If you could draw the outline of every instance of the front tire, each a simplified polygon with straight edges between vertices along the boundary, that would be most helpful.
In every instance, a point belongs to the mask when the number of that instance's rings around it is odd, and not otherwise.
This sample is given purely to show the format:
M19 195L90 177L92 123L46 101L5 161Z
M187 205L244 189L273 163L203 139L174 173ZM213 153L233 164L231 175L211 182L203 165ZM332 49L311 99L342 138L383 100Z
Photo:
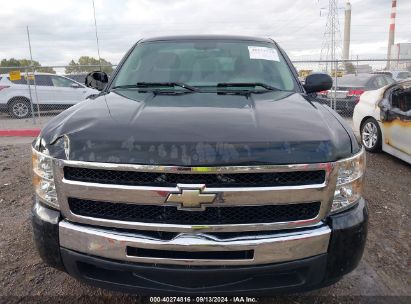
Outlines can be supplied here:
M373 118L368 118L361 126L361 140L363 145L368 152L372 152L372 153L381 151L382 141L382 137L381 130L379 126L377 121Z
M21 119L25 118L30 117L31 113L30 101L28 99L24 98L14 98L9 104L9 115L14 118Z

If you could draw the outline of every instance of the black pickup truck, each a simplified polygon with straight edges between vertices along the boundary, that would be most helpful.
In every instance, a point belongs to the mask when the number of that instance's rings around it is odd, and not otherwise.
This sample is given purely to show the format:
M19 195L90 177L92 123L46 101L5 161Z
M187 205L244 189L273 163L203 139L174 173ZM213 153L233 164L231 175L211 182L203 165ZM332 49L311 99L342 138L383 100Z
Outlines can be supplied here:
M180 36L146 39L137 42L125 56L109 80L104 72L91 72L86 79L86 85L102 90L100 94L68 109L50 121L32 145L35 195L32 217L34 236L38 251L46 263L94 286L148 295L262 295L309 290L333 284L358 265L365 245L368 213L362 194L365 160L364 150L357 142L350 128L338 114L316 101L314 93L331 88L332 80L327 74L315 73L307 77L304 86L298 80L296 71L284 51L273 40L250 37L222 36Z

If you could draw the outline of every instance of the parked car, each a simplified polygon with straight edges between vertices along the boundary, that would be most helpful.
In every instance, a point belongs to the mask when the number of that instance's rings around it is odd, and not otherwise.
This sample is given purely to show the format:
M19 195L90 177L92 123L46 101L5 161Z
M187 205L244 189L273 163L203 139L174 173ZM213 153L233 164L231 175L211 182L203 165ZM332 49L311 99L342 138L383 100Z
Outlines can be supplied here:
M387 75L392 78L397 82L405 80L409 78L411 78L411 71L401 70L393 70L391 71L377 71L372 73L375 74L382 74Z
M353 118L354 132L361 137L361 140L366 150L372 152L384 151L397 157L411 164L411 80L408 80L376 90L367 92L362 95L359 102L355 108Z
M128 52L110 79L104 72L93 72L86 77L86 84L102 90L101 94L66 110L48 122L32 145L35 196L32 217L34 237L39 253L45 262L89 284L146 295L261 295L309 290L334 283L357 266L363 253L367 232L368 211L362 193L365 164L365 152L355 139L352 129L336 112L318 103L310 93L329 89L333 82L329 75L318 73L308 75L302 87L295 69L284 51L272 39L234 36L175 36L139 40Z
M322 103L329 105L339 112L346 115L352 115L355 106L358 102L360 97L364 92L377 89L395 82L390 76L383 74L376 74L365 73L361 74L347 74L337 79L337 85L335 94L336 102L334 107L331 103L332 99L334 96L334 86L331 90L323 91L318 94L321 99L322 97Z
M28 75L22 74L20 80L10 80L9 74L0 74L0 111L9 113L9 115L15 118L25 118L31 115L32 109L36 111L39 107L40 110L63 110L99 92L95 90L87 87L85 85L62 76L48 73L36 73L35 75L31 74ZM29 104L33 99L33 105ZM33 85L36 84L36 89ZM30 91L28 84L30 84Z
M67 74L63 76L66 77L70 79L80 83L84 85L85 83L85 79L88 73L80 73L76 74Z

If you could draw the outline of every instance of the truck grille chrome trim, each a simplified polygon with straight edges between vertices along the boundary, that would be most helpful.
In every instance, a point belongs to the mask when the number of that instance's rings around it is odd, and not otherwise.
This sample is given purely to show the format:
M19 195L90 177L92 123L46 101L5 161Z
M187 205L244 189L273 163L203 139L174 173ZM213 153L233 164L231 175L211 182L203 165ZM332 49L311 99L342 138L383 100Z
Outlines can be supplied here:
M195 212L183 210L179 210L176 206L164 206L140 204L130 204L99 201L85 200L74 198L68 198L70 209L74 214L79 215L100 218L118 220L123 220L137 222L162 223L193 225L202 225L262 223L268 223L314 219L317 216L321 206L320 202L280 205L235 206L227 207L208 207L203 211Z
M336 163L252 166L214 167L183 167L115 164L60 160L54 159L55 182L61 211L64 217L71 221L85 224L128 229L169 231L178 232L190 232L202 230L202 232L223 231L228 232L291 229L301 227L315 226L321 224L321 220L327 216L330 210L336 184L337 172ZM301 204L315 202L320 202L321 206L315 217L307 219L288 220L266 223L217 224L191 225L180 223L151 223L126 220L107 219L76 214L70 210L68 198L124 204L138 204L162 206L176 206L175 202L167 201L170 194L182 193L182 189L201 189L201 195L206 196L210 194L215 195L215 200L206 204L200 203L192 208L192 212L200 212L212 207L220 207ZM148 186L109 184L71 180L66 179L64 173L65 167L74 167L106 170L140 172L157 172L179 174L205 175L246 173L250 174L316 171L326 172L320 183L267 186L227 187L208 187L204 184L178 184L172 187ZM177 205L180 210L188 210L184 202Z
M107 184L138 186L167 187L174 187L178 184L205 184L208 188L225 187L259 187L282 186L291 186L321 184L325 181L325 170L305 171L298 171L251 173L228 173L206 174L144 172L136 171L106 170L74 167L66 166L64 169L64 175L67 180Z
M94 256L123 261L140 263L186 265L240 265L265 264L297 260L321 254L327 252L331 231L328 226L322 226L318 228L284 234L277 233L263 236L259 238L253 237L223 240L202 233L190 234L182 233L171 240L167 241L150 238L136 233L123 233L97 228L78 225L62 220L59 224L59 233L60 245L65 248ZM238 255L239 250L248 254L253 250L253 256L249 255L235 258L223 259L221 253L225 251L227 255ZM181 252L173 257L162 257L159 251L166 252ZM145 249L143 255L139 256L134 251L126 248L136 248Z

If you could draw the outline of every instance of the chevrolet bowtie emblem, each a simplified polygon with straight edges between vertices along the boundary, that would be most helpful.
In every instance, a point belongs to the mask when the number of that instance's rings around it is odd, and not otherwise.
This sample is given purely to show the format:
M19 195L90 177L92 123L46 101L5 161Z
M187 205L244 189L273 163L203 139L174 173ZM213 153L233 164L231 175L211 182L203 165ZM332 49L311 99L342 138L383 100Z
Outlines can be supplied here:
M201 193L205 186L178 186L180 190L180 193L170 193L166 199L166 203L174 203L179 204L177 209L185 209L204 210L204 204L209 204L213 202L216 197L216 193Z

